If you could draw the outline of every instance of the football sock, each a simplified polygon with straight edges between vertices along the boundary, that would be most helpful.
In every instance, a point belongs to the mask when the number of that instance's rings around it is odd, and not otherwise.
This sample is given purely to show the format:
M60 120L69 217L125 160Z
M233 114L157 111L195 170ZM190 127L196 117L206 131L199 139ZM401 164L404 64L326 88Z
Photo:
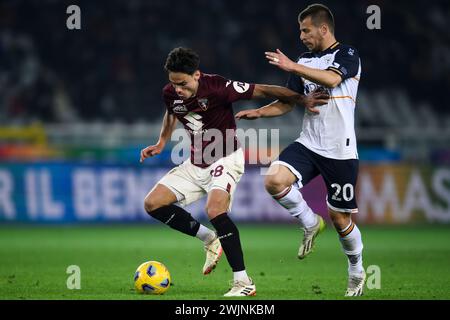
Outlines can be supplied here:
M318 221L316 216L303 198L301 192L295 187L291 185L285 189L281 192L272 196L279 204L288 210L291 215L299 220L301 226L308 229L316 225Z
M216 237L216 236L215 232L201 224L196 235L197 238L201 240L206 244L208 244L212 242Z
M344 252L348 258L348 272L352 274L364 272L363 265L362 254L363 246L362 239L360 231L356 225L351 221L347 227L342 230L338 231L340 237L340 241Z
M250 284L251 281L250 280L245 270L241 271L235 272L233 274L233 280L236 281L241 281L245 283Z
M150 212L149 213L151 216L167 225L172 228L190 236L196 236L198 232L200 227L200 223L192 217L193 216L182 208L172 204L168 206L164 206Z
M240 241L239 232L236 226L233 222L228 216L226 212L217 216L210 221L216 230L222 246L224 252L231 267L234 273L235 272L241 271L245 270L243 254Z

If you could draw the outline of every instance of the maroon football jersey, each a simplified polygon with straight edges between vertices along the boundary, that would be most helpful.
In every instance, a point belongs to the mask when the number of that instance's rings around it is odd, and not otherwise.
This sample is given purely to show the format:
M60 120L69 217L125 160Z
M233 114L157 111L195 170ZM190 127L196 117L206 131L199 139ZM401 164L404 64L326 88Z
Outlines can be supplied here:
M255 85L241 82L228 80L218 75L207 74L201 73L198 89L195 96L183 101L176 93L174 87L170 83L165 86L163 90L163 97L169 114L174 114L183 125L189 134L191 139L191 162L195 165L201 167L206 167L221 158L236 150L239 146L235 133L236 127L232 103L238 100L251 99ZM218 135L221 141L217 141ZM222 134L217 135L218 131ZM221 148L219 144L223 144Z

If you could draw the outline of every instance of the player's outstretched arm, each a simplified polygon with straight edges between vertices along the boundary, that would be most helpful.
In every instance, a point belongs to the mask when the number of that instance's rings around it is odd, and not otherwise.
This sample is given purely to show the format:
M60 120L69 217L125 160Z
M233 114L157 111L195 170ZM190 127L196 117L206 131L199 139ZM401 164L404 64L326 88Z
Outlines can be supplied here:
M267 105L257 109L250 109L241 111L236 114L235 118L239 120L243 119L248 120L254 120L260 118L264 118L275 117L280 116L291 111L294 105L292 104L284 103L280 101L275 101Z
M334 72L329 70L323 70L311 68L298 64L293 61L287 57L284 53L277 49L277 52L265 52L266 57L269 63L276 66L285 71L294 73L300 76L313 82L324 86L329 88L333 88L339 85L342 81L341 76Z
M170 114L166 110L163 120L160 136L158 141L155 145L149 146L141 150L140 159L141 164L146 158L154 156L161 153L164 148L166 143L170 138L174 129L175 129L177 123L177 119L174 115Z
M278 99L284 103L292 104L293 105L300 102L303 95L300 94L285 87L274 85L259 84L255 84L255 87L253 92L252 99L269 98L273 98Z
M254 120L262 117L263 118L275 117L280 116L291 111L294 107L294 103L287 103L277 100L267 105L257 109L253 109L245 110L239 112L235 115L236 119ZM328 103L329 97L329 93L322 91L315 91L305 96L300 94L296 99L296 103L306 108L310 112L316 114L320 114L319 110L317 106L323 105Z
M279 99L283 103L293 105L297 104L303 106L307 108L311 108L315 106L326 104L328 102L329 96L327 92L321 91L316 91L306 96L304 94L300 94L288 88L274 85L256 84L253 92L252 99L263 98L272 98Z

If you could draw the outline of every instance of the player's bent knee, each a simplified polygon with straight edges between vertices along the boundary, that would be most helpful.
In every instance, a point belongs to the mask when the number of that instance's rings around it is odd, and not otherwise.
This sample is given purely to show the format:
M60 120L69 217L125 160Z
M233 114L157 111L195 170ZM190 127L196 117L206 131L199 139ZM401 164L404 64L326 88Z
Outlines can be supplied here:
M211 219L212 219L228 210L228 203L216 202L214 203L208 204L206 207L206 212L210 220Z
M231 201L229 193L223 190L219 189L213 189L208 195L208 199L206 205L205 210L209 218L212 219L221 214L228 211L229 206Z
M275 175L269 175L265 177L265 188L269 194L276 194L281 192L289 186L289 184L285 181L284 177L279 176Z
M157 203L149 196L147 196L144 201L144 208L147 213L151 215L151 212L157 209L158 207Z
M166 205L161 201L157 201L159 200L155 197L151 197L153 196L149 195L145 198L144 203L144 208L146 212L150 215L156 210Z
M272 195L277 194L281 192L293 184L297 179L295 175L287 168L281 165L274 165L269 168L268 174L265 177L265 187L268 193Z
M218 201L214 201L208 202L208 203L205 209L209 219L212 219L225 212L227 212L229 206L229 202L224 200L216 200Z
M163 185L159 184L148 193L144 200L144 209L148 214L152 215L152 212L164 206L167 206L177 202L177 198L175 194L169 189Z
M351 221L351 215L352 214L348 213L339 212L332 210L329 209L330 217L336 229L341 230L346 227L348 226L348 225Z

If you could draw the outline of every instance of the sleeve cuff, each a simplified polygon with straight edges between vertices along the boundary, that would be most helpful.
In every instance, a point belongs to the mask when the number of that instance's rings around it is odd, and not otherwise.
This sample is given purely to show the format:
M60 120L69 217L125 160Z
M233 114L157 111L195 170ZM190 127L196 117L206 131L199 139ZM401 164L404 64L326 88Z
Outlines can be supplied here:
M332 71L340 76L343 82L345 79L344 75L339 69L332 67L330 67L325 70L327 70Z
M329 67L325 70L329 70L334 72L340 75L341 76L343 76L343 73L338 69L333 67Z

